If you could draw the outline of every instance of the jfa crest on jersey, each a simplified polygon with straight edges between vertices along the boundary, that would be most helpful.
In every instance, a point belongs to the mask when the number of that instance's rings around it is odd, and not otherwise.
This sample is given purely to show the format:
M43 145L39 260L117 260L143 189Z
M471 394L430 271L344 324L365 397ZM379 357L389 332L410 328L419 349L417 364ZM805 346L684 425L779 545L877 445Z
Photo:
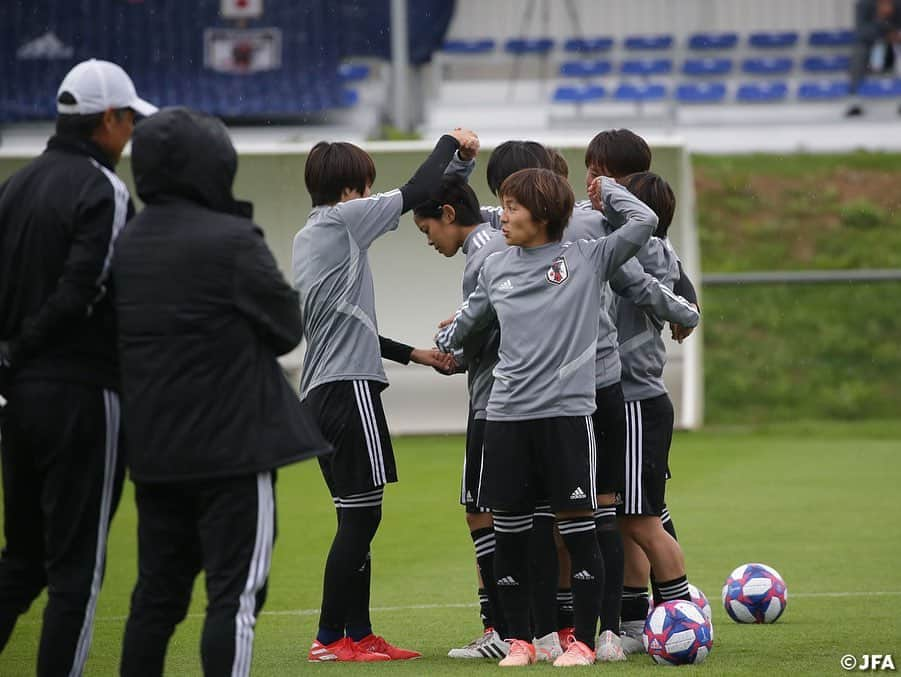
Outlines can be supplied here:
M560 256L552 262L551 267L547 270L546 277L547 281L553 284L562 284L568 277L568 271L564 257Z

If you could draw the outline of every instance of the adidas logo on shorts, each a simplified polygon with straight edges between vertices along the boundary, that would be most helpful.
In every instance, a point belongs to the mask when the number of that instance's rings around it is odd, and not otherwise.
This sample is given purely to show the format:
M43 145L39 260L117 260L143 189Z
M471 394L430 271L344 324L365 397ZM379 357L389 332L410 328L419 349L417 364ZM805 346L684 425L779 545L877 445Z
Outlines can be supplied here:
M506 280L500 284L498 288L501 291L511 291L513 288L512 282L508 279Z
M581 487L577 487L570 496L570 500L586 499L586 495Z
M572 578L578 580L582 580L587 581L596 579L586 570L582 570L577 573L573 574Z
M518 582L511 576L507 576L497 580L497 586L519 586Z

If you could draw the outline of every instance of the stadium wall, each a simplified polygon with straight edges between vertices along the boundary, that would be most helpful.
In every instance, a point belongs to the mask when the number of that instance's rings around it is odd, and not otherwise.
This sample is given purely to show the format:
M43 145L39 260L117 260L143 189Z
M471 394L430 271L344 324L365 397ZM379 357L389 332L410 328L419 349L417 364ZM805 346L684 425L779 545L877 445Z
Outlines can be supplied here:
M462 255L447 259L428 247L409 214L405 214L397 231L377 240L370 252L375 283L379 330L385 336L422 347L431 346L437 323L454 312L461 301ZM235 195L254 202L256 222L261 225L283 271L289 279L293 238L312 208L302 177L308 146L246 144L238 146L240 157ZM384 401L392 430L398 433L431 433L464 432L467 409L465 377L443 377L430 369L386 362L386 371L392 386L385 392ZM694 225L694 201L691 168L687 153L679 143L650 141L654 151L654 170L667 178L677 192L680 207L669 233L700 292L700 269ZM667 376L679 427L697 428L703 422L701 356L702 337L699 332L682 346L671 343ZM404 183L431 149L430 142L375 143L365 146L374 159L378 172L374 190L388 190ZM571 168L570 179L577 195L584 195L584 147L568 139L542 139L561 149ZM490 148L485 148L471 183L484 204L495 204L485 179L485 164ZM0 151L0 182L26 162L27 158ZM302 355L300 349L283 361L297 376ZM135 194L127 156L117 170Z
M734 31L745 33L757 30L789 30L805 32L818 29L840 29L853 27L853 2L849 0L609 0L602 2L591 0L457 0L457 8L448 33L448 39L493 38L501 42L510 37L548 37L558 40L579 36L611 35L672 33L678 38L699 31Z

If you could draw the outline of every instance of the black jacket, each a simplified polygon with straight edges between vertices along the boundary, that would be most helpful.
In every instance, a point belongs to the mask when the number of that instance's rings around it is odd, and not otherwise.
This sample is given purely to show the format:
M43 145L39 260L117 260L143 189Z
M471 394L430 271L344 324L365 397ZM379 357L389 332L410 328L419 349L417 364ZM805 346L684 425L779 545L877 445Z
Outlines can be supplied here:
M214 118L179 108L162 111L138 124L133 139L132 163L138 195L148 206L123 229L113 259L123 393L123 415L131 476L141 483L231 476L265 471L329 451L329 446L282 373L275 356L291 351L301 340L302 331L298 297L280 273L258 227L249 218L249 204L234 201L231 188L238 161L223 124Z
M108 288L108 266L112 240L134 211L127 190L98 146L90 142L54 136L44 152L0 186L0 340L9 344L11 368L5 375L6 380L59 380L91 384L117 390L118 386L114 316Z

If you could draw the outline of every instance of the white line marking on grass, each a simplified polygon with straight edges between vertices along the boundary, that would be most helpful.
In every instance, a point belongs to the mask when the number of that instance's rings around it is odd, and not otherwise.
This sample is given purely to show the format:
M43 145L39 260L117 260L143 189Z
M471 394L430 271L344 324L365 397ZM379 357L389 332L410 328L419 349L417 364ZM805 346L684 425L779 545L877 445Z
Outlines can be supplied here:
M833 598L858 597L901 596L901 591L847 591L845 592L815 592L789 593L789 600L797 598ZM416 610L425 610L463 608L478 608L478 603L454 603L407 605L372 607L370 612L386 612ZM308 609L278 610L263 610L260 615L269 616L311 616L319 614L320 608L312 608ZM126 620L127 616L106 616L96 618L95 622L113 622ZM187 618L203 618L205 614L199 613L187 614ZM35 624L42 622L36 619Z

